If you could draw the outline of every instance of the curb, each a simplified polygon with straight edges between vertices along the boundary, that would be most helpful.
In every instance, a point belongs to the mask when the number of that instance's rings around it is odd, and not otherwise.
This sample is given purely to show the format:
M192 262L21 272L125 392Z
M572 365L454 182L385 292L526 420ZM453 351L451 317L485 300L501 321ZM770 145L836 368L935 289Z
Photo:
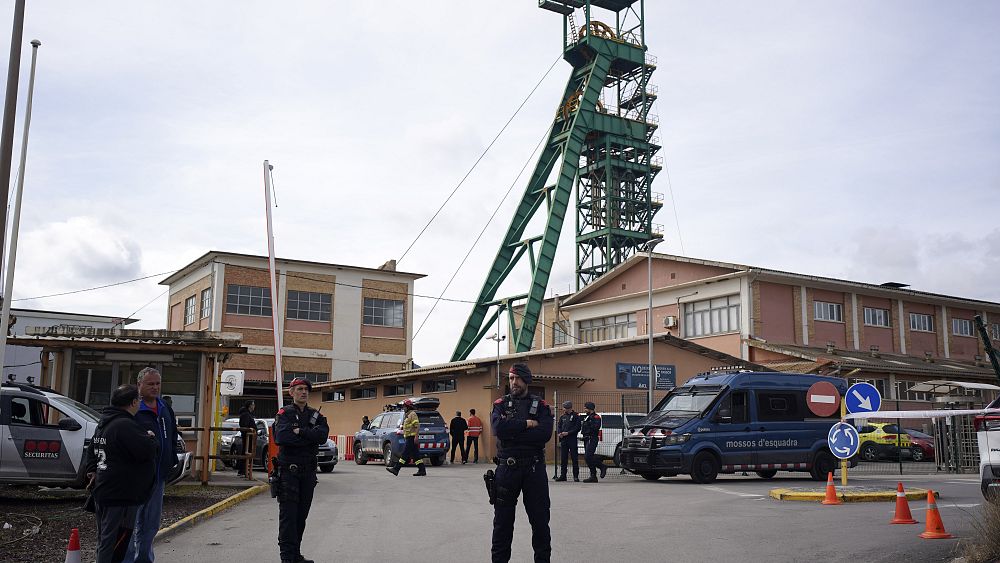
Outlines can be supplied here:
M246 489L223 500L202 510L188 516L166 527L159 530L155 536L154 541L159 541L171 536L184 529L210 517L239 503L249 499L263 492L269 488L267 484L262 484Z
M837 492L837 498L844 502L896 502L896 490L887 491L859 492ZM770 490L769 496L775 500L789 501L822 502L825 498L825 491L798 491L790 489L779 488ZM905 492L905 497L910 501L926 499L928 491L924 489L913 488ZM940 496L936 491L935 498Z

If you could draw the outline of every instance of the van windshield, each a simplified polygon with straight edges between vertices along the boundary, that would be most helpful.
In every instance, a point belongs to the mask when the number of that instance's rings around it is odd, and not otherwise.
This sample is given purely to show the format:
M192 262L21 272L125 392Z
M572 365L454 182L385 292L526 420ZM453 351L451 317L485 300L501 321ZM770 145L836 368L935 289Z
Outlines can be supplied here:
M679 413L699 413L705 410L715 399L721 390L713 389L709 391L699 392L692 390L685 390L671 394L664 403L660 405L656 411L666 413L670 412Z

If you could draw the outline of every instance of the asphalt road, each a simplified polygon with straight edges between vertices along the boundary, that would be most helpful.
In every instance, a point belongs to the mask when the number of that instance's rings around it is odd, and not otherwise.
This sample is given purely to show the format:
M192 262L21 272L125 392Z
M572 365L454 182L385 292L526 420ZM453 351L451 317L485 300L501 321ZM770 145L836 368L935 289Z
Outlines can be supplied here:
M774 481L726 476L711 485L698 485L683 477L648 482L638 478L610 478L597 484L551 482L553 561L865 561L951 561L959 540L922 540L917 535L924 530L926 501L911 501L911 509L919 525L889 525L895 506L890 503L854 503L837 506L771 500L767 495L770 487L820 485L792 474L780 473ZM395 479L379 465L358 466L350 462L339 464L334 473L321 475L303 544L303 553L319 562L348 561L488 561L493 509L487 502L482 477L487 465L429 467L427 478L412 478L413 469L407 467ZM277 561L277 504L265 493L157 545L158 561ZM934 489L942 493L938 503L947 531L967 539L982 501L976 476L904 476L903 485ZM523 508L519 507L512 561L531 561L530 530ZM851 484L882 483L894 489L897 477L852 478Z

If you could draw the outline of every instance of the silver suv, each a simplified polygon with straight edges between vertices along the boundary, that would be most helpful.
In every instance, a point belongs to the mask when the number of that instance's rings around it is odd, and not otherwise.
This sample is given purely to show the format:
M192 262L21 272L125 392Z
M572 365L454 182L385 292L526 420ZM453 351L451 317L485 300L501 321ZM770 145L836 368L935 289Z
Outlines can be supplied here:
M53 486L81 488L86 485L85 469L83 465L84 452L89 445L101 415L90 407L47 388L17 383L5 383L0 386L0 483ZM168 484L180 481L189 473L192 453L184 451L183 441L179 440L178 465L167 479Z

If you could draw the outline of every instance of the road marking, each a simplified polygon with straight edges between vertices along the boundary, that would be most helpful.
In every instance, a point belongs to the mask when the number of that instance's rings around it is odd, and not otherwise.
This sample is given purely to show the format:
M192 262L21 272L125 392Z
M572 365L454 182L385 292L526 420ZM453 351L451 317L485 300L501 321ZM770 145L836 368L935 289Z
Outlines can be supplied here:
M719 487L710 486L706 486L705 489L726 494L737 496L744 498L757 498L762 497L765 495L744 493L733 491L729 491Z
M974 503L970 504L938 504L937 506L940 508L972 508L977 507L981 505L981 503Z
M952 480L946 481L946 483L953 484L979 484L981 480L977 479L969 479L965 480Z

